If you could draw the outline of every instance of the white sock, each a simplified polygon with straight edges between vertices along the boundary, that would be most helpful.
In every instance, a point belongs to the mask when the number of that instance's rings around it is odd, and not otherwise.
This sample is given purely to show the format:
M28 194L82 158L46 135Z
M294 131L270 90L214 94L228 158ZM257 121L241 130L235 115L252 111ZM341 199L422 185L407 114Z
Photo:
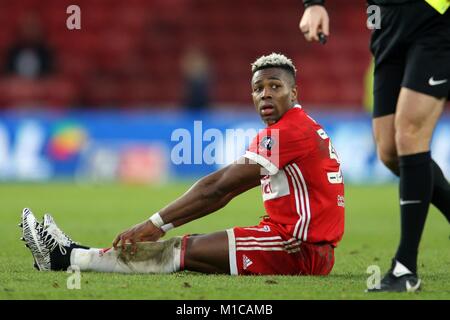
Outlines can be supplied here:
M81 271L115 272L120 273L172 273L180 270L181 246L181 237L176 237L168 240L155 242L143 242L137 243L137 252L133 255L129 254L131 246L127 244L123 252L119 247L117 251L113 248L108 250L102 249L73 249L70 258L71 265L75 265L79 267Z

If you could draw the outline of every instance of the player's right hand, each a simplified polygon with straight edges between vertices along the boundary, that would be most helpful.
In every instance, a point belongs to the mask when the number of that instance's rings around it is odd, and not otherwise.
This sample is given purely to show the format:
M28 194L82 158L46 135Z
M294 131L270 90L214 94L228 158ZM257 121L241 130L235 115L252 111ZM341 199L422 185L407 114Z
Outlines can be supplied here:
M320 5L314 5L309 7L305 10L300 22L299 27L301 31L304 35L307 41L319 41L319 33L322 32L325 36L329 37L329 17L327 12L324 6Z
M151 221L147 220L134 226L116 236L115 240L113 242L113 246L116 250L119 244L123 251L127 243L131 243L131 253L134 254L137 249L136 242L151 241L156 241L160 239L165 234L162 230L157 228Z

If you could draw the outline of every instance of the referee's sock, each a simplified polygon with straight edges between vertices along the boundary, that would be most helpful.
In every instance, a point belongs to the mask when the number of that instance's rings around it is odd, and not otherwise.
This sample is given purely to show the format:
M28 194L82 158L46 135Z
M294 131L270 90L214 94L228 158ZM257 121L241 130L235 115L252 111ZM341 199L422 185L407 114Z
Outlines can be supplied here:
M445 216L450 224L450 185L438 164L432 159L433 185L433 189L431 203ZM396 176L400 176L400 169L390 169Z
M401 235L400 244L395 258L408 268L413 273L417 273L417 261L418 249L421 237L424 227L433 191L433 173L431 156L430 151L426 152L403 156L399 156L400 178L400 196L401 218Z
M449 223L450 223L450 185L439 166L436 162L432 160L433 180L434 184L433 189L434 187L431 202L434 205L443 213Z

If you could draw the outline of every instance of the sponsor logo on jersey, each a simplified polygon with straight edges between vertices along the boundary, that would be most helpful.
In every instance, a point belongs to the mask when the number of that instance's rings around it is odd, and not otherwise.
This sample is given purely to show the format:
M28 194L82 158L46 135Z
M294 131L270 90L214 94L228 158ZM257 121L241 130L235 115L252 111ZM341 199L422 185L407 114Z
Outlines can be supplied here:
M263 190L265 194L269 194L273 193L272 189L271 188L270 182L268 182L264 184L263 189Z
M345 207L345 203L344 196L340 195L338 195L337 198L337 205L341 207Z

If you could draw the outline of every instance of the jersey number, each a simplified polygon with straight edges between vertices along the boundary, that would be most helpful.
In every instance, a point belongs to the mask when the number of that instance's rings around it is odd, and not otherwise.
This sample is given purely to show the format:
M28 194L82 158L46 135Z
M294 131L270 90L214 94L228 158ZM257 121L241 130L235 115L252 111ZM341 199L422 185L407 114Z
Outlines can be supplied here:
M340 160L331 142L331 140L323 129L321 129L317 130L317 132L320 137L325 140L325 139L329 139L329 153L330 159L334 159L339 164L340 164ZM343 183L343 177L341 171L339 167L339 171L335 172L327 172L327 176L328 180L331 184L338 184Z

